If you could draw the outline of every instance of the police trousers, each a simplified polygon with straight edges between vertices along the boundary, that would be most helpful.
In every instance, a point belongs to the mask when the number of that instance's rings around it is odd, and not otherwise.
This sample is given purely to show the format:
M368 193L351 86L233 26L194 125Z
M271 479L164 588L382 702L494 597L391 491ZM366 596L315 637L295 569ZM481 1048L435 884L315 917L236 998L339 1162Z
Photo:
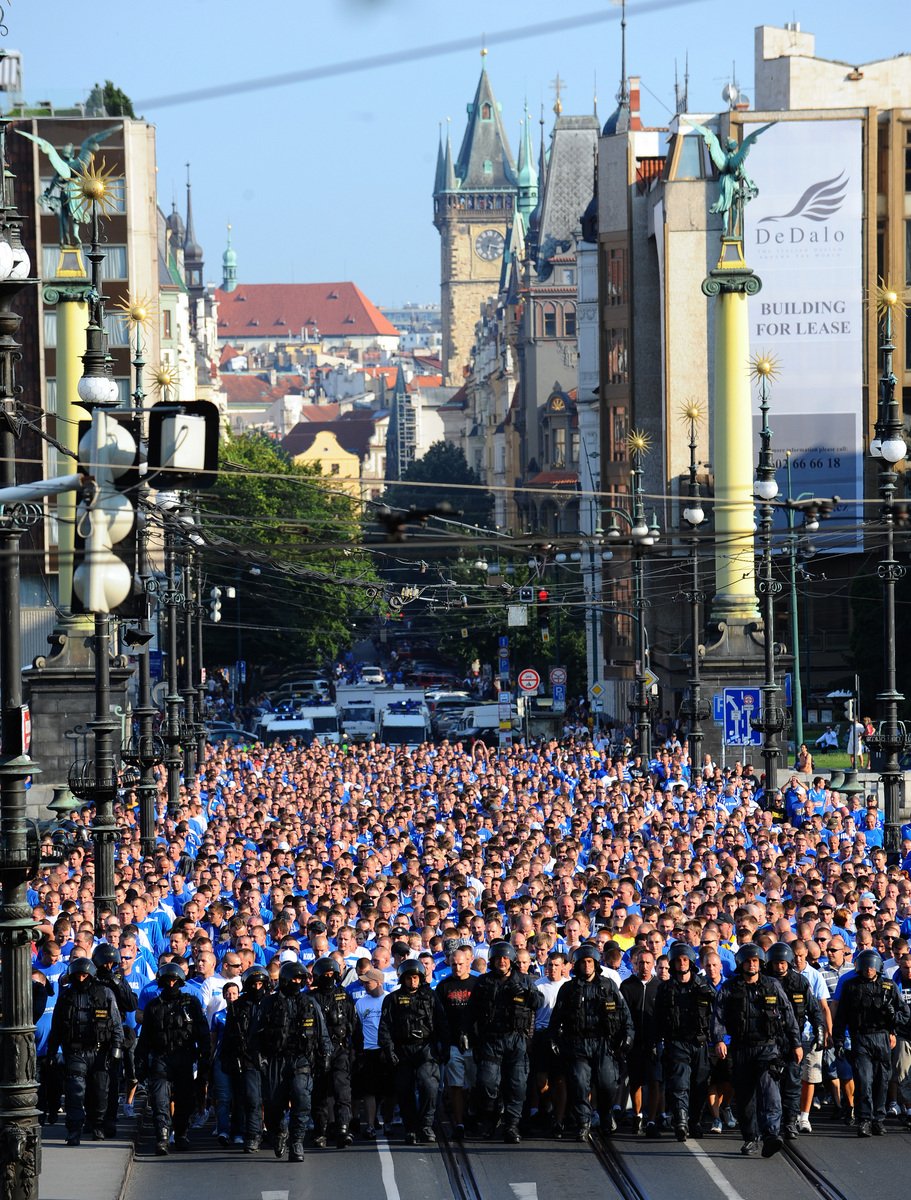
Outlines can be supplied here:
M782 1109L779 1083L782 1061L778 1047L772 1044L738 1046L732 1053L732 1077L736 1115L745 1142L756 1141L761 1136L780 1135Z
M665 1040L662 1062L665 1092L667 1107L676 1122L690 1119L695 1123L699 1122L707 1100L710 1071L710 1058L707 1044L675 1040Z
M290 1110L288 1130L291 1143L303 1142L311 1109L312 1085L313 1081L309 1062L306 1058L277 1056L270 1060L264 1073L264 1102L267 1129L276 1137L286 1114Z
M333 1103L336 1129L349 1126L352 1114L351 1057L349 1049L345 1045L335 1049L329 1061L328 1068L320 1071L314 1081L313 1092L313 1118L317 1136L324 1134L328 1124L330 1099Z
M440 1084L439 1065L431 1055L430 1048L426 1045L416 1049L401 1048L396 1051L400 1060L396 1070L396 1097L406 1132L419 1134L423 1130L433 1127Z
M611 1130L611 1111L617 1100L620 1084L620 1070L618 1061L603 1038L573 1040L566 1043L562 1054L568 1086L568 1093L571 1115L581 1129L591 1125L594 1098L601 1120L602 1132L608 1136Z
M498 1102L502 1104L504 1125L510 1127L518 1125L523 1109L529 1069L528 1042L522 1033L510 1033L484 1041L479 1051L476 1081L478 1115L488 1120L495 1118Z
M66 1125L68 1133L81 1133L86 1120L92 1128L103 1128L105 1123L109 1084L109 1053L107 1049L83 1049L73 1048L65 1052L65 1105Z
M263 1076L259 1066L245 1064L242 1071L241 1080L243 1099L244 1121L243 1135L246 1143L257 1142L261 1139L263 1124Z
M171 1128L177 1138L186 1136L195 1101L195 1091L192 1059L186 1053L175 1052L165 1055L150 1056L148 1070L148 1097L156 1134L160 1135ZM173 1100L173 1121L170 1107Z
M873 1120L881 1121L885 1119L888 1086L892 1067L892 1053L889 1043L889 1034L883 1030L878 1032L852 1034L852 1063L855 1086L855 1115L858 1121Z

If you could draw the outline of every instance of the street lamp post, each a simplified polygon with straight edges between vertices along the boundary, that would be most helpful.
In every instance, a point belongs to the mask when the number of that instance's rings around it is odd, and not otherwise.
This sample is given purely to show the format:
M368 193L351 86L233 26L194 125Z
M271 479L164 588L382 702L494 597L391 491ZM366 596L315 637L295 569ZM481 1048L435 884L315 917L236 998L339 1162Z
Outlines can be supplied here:
M183 737L184 767L184 779L188 790L192 787L196 772L196 686L194 676L195 643L196 635L194 616L194 552L192 542L187 538L183 562L184 657L184 685L183 690L185 731ZM192 513L184 513L179 520L188 530L194 525Z
M691 778L701 767L703 734L702 721L708 718L710 710L702 698L700 664L701 607L705 598L700 586L698 532L705 519L705 514L701 501L697 473L696 453L697 447L696 428L703 414L697 404L686 405L683 416L689 427L689 447L690 453L687 503L682 515L690 530L690 548L691 582L689 590L683 593L690 607L691 625L691 673L689 682L690 696L681 709L688 720L689 759L691 766Z
M759 355L751 362L751 373L759 384L762 421L758 466L755 483L755 494L760 503L759 541L762 552L761 568L757 586L761 601L764 655L764 681L762 687L762 716L751 724L763 734L762 756L764 761L765 791L769 793L777 788L777 765L782 753L778 738L785 724L784 712L779 703L779 691L776 679L774 628L774 597L781 589L781 583L773 578L772 555L772 542L774 511L773 502L778 494L771 444L772 432L768 423L769 408L768 393L769 383L775 372L775 363L769 356Z
M178 613L183 601L183 590L178 586L176 537L173 519L169 516L165 521L164 543L165 563L165 592L163 597L167 615L167 692L165 698L165 761L167 776L167 810L169 815L175 815L180 806L180 780L182 763L180 718L181 698L178 688ZM175 494L169 493L165 503L179 504ZM159 493L159 501L161 505L163 494Z
M30 760L24 735L26 715L22 694L21 663L19 540L26 524L24 509L13 505L0 514L0 696L2 700L2 749L0 753L0 1194L4 1200L37 1200L41 1155L31 973L31 944L34 922L25 887L35 865L27 847L26 779L39 773L36 765ZM4 189L0 199L0 487L16 485L16 442L23 423L14 368L22 349L16 339L22 319L11 307L29 277L30 264L18 238L18 217L11 193L12 177L6 172L5 123L0 123L0 180Z
M874 440L870 446L871 455L879 460L879 488L884 545L878 573L883 585L884 655L883 689L876 698L880 705L881 717L876 733L867 739L870 747L884 755L881 777L885 802L884 848L891 861L895 862L900 852L900 829L899 814L902 775L898 754L909 744L905 726L898 718L899 705L905 698L897 689L896 652L896 583L907 573L895 557L894 535L896 522L895 495L898 478L896 467L905 457L907 452L902 418L896 394L896 378L893 372L893 327L894 311L902 302L896 292L884 287L879 290L881 375L879 383L878 410Z

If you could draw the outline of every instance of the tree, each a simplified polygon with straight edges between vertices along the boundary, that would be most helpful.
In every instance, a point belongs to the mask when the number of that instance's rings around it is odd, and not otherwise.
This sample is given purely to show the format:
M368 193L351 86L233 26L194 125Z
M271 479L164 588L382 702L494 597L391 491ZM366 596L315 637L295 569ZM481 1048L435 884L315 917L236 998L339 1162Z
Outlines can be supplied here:
M447 502L456 510L461 510L460 521L486 529L491 529L493 520L493 497L484 488L480 477L468 464L463 451L452 442L439 441L430 446L424 455L409 466L400 481L390 484L384 496L384 502L394 508L427 508Z
M210 545L206 560L207 586L236 587L236 600L222 603L222 623L207 630L207 658L218 665L241 657L261 667L324 661L350 644L357 618L375 607L378 583L369 557L360 550L360 523L355 500L330 489L318 467L296 465L273 440L257 432L231 436L223 446L218 484L206 497L203 523Z
M108 116L120 116L130 118L136 118L131 99L120 88L116 87L112 81L106 79L102 94L102 101Z

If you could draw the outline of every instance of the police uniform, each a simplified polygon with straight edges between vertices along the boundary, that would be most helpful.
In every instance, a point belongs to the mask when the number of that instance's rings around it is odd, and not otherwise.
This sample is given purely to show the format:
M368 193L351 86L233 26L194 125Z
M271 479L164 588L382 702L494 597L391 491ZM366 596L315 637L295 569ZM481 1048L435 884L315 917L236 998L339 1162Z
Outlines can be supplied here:
M261 967L250 967L244 974L241 996L227 1008L224 1033L220 1050L222 1066L228 1076L240 1080L243 1108L243 1135L245 1152L254 1153L259 1149L262 1136L263 1063L260 1055L259 1034L266 995L267 974ZM263 985L258 989L252 986L254 979Z
M738 1121L744 1141L742 1153L754 1153L761 1133L764 1155L774 1153L781 1147L781 1097L779 1083L785 1053L793 1053L802 1043L790 1001L777 981L760 974L756 982L748 982L740 972L723 983L717 994L713 1026L713 1043L723 1042L729 1034L735 1104Z
M824 1019L819 1001L810 989L810 984L806 977L791 966L783 977L774 976L789 1000L802 1041L805 1026L808 1021L812 1031L809 1041L803 1045L805 1054L817 1047L822 1047L825 1037ZM784 1063L780 1085L782 1108L782 1122L786 1137L792 1139L797 1136L797 1123L800 1107L802 1081L800 1065L789 1055Z
M423 980L423 970L418 968L422 981L414 992L400 987L384 998L378 1030L378 1045L396 1074L396 1093L408 1143L436 1141L433 1128L440 1081L439 1068L435 1055L439 1052L440 1032L437 1025L434 996L431 989Z
M97 973L97 981L113 995L123 1027L123 1051L121 1056L111 1057L107 1105L103 1130L107 1139L116 1137L116 1122L121 1084L124 1078L132 1079L136 1032L127 1020L137 1009L136 995L125 978L120 966L120 955L117 949L103 943L94 949L93 960ZM125 1076L125 1069L128 1065L130 1074Z
M333 1047L320 1009L311 995L292 989L280 980L279 990L265 997L258 1027L259 1048L266 1065L264 1073L264 1103L267 1128L273 1133L275 1157L282 1158L290 1142L289 1161L302 1161L305 1132L310 1117L313 1075L318 1066L332 1054ZM283 1119L291 1108L286 1131ZM294 965L285 963L281 969Z
M195 1098L194 1063L200 1082L207 1078L210 1058L210 1038L208 1025L200 1002L194 995L180 992L182 984L164 985L159 996L152 999L145 1009L136 1051L137 1072L148 1081L148 1096L156 1134L156 1153L167 1154L168 1136L171 1125L171 1104L173 1100L173 1129L176 1147L181 1150L189 1149L188 1129ZM158 977L160 981L166 968L162 968Z
M877 975L872 979L867 979L858 974L844 978L838 998L833 1027L833 1039L838 1057L843 1056L846 1032L851 1036L851 1060L855 1085L854 1103L859 1135L883 1134L888 1088L892 1064L890 1038L896 1032L897 1022L904 1006L900 993L893 981Z
M492 1132L498 1101L502 1103L504 1137L511 1141L519 1141L518 1128L524 1102L529 1069L528 1045L534 1031L535 1013L542 1003L542 997L530 976L518 971L513 964L508 975L501 976L490 970L478 978L469 1006L469 1023L472 1048L477 1066L476 1082L478 1114Z
M709 1049L715 991L705 980L695 975L693 966L687 980L673 977L659 983L653 1017L653 1031L657 1043L663 1043L662 1061L666 1103L677 1131L701 1136L699 1121L707 1100L710 1069Z
M548 1028L565 1064L572 1114L578 1126L580 1137L586 1136L591 1126L592 1110L590 1095L596 1093L602 1132L608 1134L611 1130L611 1112L618 1095L621 1079L620 1061L633 1045L635 1029L628 1005L612 980L599 974L589 981L575 976L566 982L557 995Z
M78 1145L87 1115L95 1140L103 1140L107 1110L111 1061L122 1054L123 1032L121 1020L113 994L94 979L94 967L86 960L75 960L89 967L84 980L73 979L61 992L54 1009L47 1051L49 1059L61 1048L64 1056L67 1145Z
M313 1098L314 1135L317 1143L324 1146L329 1115L329 1101L333 1102L337 1142L340 1148L351 1143L349 1129L352 1113L352 1064L361 1037L360 1024L353 999L338 981L338 975L319 978L317 971L318 962L314 971L316 985L311 993L322 1012L332 1047L328 1060L316 1077Z

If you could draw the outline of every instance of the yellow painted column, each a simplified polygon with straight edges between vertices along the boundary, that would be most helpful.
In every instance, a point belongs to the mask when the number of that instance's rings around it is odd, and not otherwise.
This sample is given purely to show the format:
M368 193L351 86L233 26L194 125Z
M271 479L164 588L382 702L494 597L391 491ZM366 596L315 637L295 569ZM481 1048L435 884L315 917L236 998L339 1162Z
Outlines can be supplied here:
M762 281L745 266L741 242L724 239L720 261L702 285L704 293L715 298L715 342L713 432L715 543L715 593L711 606L712 621L741 622L759 619L755 579L754 540L754 473L751 405L748 297L760 291Z
M57 316L56 374L56 408L58 441L74 452L78 449L78 423L90 418L88 411L81 406L78 395L78 384L83 372L81 357L85 351L88 316L86 297L90 285L86 278L84 284L75 278L53 283L44 289L45 304L56 304ZM57 497L59 584L59 606L66 614L71 611L74 562L74 540L76 505L76 493L67 493ZM72 473L75 465L74 460L66 458L52 474Z

